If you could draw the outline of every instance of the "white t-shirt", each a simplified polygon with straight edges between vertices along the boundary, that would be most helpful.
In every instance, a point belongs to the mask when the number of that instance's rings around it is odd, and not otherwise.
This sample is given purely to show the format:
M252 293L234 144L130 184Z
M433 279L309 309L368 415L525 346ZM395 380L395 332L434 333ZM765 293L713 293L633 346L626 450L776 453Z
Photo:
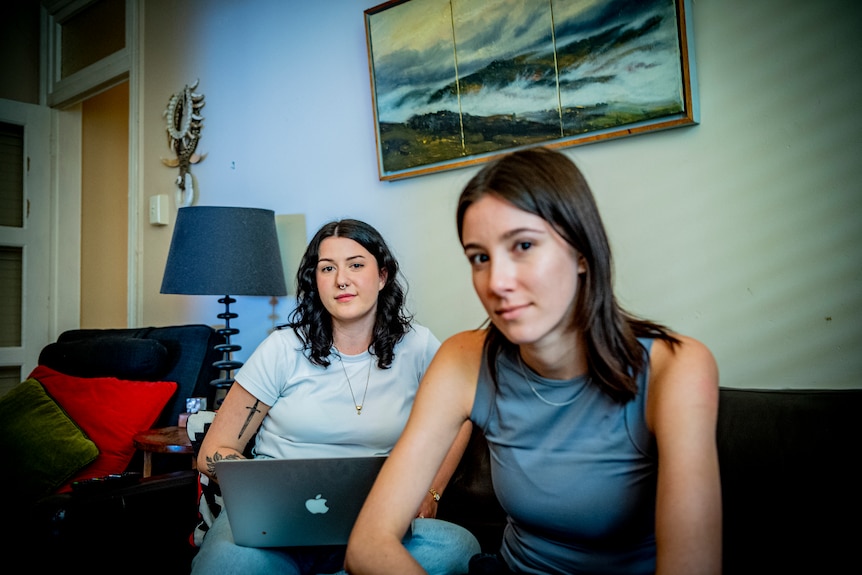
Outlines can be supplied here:
M413 323L411 329L395 347L393 363L389 369L378 369L376 357L366 352L352 356L342 355L344 370L335 349L329 357L330 365L326 368L313 364L302 351L301 342L291 328L276 330L265 339L235 375L236 381L262 402L271 407L258 432L253 453L255 457L290 459L336 457L353 457L388 454L400 435L407 420L421 378L440 345L439 341L426 327ZM362 403L361 415L357 415L355 406Z

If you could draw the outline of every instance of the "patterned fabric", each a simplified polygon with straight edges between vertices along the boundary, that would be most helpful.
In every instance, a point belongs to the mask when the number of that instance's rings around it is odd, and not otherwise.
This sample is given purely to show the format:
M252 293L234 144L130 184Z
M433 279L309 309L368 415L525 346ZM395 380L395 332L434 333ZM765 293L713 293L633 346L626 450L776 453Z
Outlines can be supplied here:
M199 474L198 487L198 523L195 528L192 535L191 542L195 547L200 547L206 534L222 510L223 504L220 488L218 484L210 481L206 475Z
M199 472L198 477L198 523L190 537L190 543L196 547L200 547L204 537L222 510L223 503L219 485L210 481L209 477ZM200 411L189 416L187 423L187 430L196 458L199 451L202 440L216 414L214 411Z

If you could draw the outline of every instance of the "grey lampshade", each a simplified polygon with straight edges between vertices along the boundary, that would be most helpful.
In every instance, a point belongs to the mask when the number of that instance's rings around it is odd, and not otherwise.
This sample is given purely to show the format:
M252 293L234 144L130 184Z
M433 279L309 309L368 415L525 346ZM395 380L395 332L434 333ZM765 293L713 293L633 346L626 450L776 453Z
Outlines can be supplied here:
M179 207L160 292L167 294L207 295L246 295L283 296L287 293L273 210L253 208L201 206Z

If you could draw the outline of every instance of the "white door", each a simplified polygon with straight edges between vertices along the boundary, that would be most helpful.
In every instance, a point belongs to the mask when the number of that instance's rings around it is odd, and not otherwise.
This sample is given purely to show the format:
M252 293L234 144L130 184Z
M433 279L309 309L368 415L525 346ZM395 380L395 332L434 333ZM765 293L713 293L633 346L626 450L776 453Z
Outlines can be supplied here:
M36 365L41 349L51 341L50 316L50 266L49 249L52 236L50 209L51 162L50 149L51 111L46 107L0 99L0 131L3 148L0 152L0 158L12 159L0 165L0 184L4 199L0 204L0 309L0 394L4 393L28 375Z

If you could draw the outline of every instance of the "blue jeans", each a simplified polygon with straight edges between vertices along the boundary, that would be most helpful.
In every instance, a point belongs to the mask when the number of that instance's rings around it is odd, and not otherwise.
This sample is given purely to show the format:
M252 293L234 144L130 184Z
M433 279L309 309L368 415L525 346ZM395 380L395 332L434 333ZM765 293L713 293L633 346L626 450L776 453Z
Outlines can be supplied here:
M252 548L235 545L226 512L221 512L204 538L201 546L192 563L192 574L209 575L219 573L313 575L342 573L346 546L333 546L290 548ZM481 551L479 543L468 530L455 524L435 519L415 519L412 524L412 533L408 533L403 540L405 547L429 575L458 575L467 573L470 558Z

